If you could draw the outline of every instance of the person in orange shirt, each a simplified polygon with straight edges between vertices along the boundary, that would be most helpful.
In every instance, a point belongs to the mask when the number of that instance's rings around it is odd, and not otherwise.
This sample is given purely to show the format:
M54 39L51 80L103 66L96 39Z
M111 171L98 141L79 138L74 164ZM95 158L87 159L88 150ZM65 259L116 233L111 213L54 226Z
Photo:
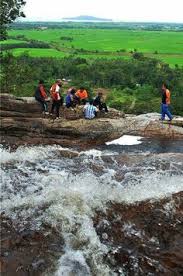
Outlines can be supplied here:
M42 80L40 80L35 92L35 99L41 104L42 110L44 114L49 114L48 111L48 106L46 101L47 97L46 91L44 85L44 81Z
M166 84L164 83L162 86L162 97L161 112L161 119L159 120L165 120L165 115L167 115L169 119L170 122L173 118L173 117L170 111L169 112L170 98L170 92Z
M88 94L84 87L80 87L79 91L78 89L76 93L75 92L75 97L78 103L81 104L86 104L86 103L88 99Z

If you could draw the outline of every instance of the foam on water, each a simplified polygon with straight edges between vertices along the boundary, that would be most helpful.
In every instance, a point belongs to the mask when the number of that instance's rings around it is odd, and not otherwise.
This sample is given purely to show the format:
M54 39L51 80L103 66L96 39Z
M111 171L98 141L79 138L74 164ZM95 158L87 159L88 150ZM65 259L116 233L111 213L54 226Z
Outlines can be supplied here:
M119 138L109 142L106 142L106 145L137 145L143 143L140 141L138 141L142 139L142 137L138 136L124 135L123 136Z
M90 269L87 264L82 252L82 251L77 250L77 251L72 250L68 250L66 254L65 254L60 258L58 271L55 274L55 276L62 276L60 275L66 276L71 275L86 276L90 276L91 274Z
M62 148L49 145L49 147L18 148L16 152L11 153L7 150L2 149L3 154L1 174L2 182L1 190L2 192L2 199L1 210L14 220L19 222L19 227L24 227L27 220L31 224L30 228L35 229L40 229L44 223L48 223L59 230L65 241L65 252L59 260L56 276L65 275L101 275L114 275L107 265L103 264L103 257L109 249L101 243L93 225L92 219L95 215L96 210L105 210L109 202L118 203L126 203L128 204L149 199L159 199L177 192L183 190L183 180L182 175L173 175L167 172L153 170L150 172L143 167L143 174L137 176L130 168L124 168L126 173L123 180L119 182L115 180L116 169L106 167L101 174L96 176L89 167L86 171L74 173L70 170L70 160L58 158L55 153ZM76 168L82 165L82 160L86 160L89 163L95 164L95 157L99 158L100 165L103 161L99 157L103 154L101 151L82 152L75 163ZM5 166L8 161L14 162L13 169ZM31 160L33 164L27 164L24 162ZM83 157L80 163L76 164Z
M5 149L2 147L0 147L0 164L6 163L12 161L24 162L25 161L30 161L34 162L40 160L45 160L50 154L54 149L55 152L56 148L64 149L63 148L59 146L55 146L55 148L51 147L52 146L47 146L45 151L45 147L41 146L33 147L27 147L21 146L23 147L19 147L16 151L10 152L9 150Z
M102 156L102 151L98 150L93 149L86 151L82 151L81 150L80 155L84 155L83 154L87 156L99 157Z

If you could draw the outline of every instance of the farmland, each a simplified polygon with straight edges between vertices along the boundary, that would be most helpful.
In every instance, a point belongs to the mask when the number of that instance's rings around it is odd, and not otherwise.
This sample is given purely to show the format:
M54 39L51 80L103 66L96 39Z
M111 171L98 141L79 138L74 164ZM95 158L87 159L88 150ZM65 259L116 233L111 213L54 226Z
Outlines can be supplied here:
M158 31L136 30L113 29L97 28L74 28L70 29L66 28L59 28L55 29L49 28L45 30L31 29L25 29L21 30L13 29L9 31L9 39L2 44L17 44L16 48L11 50L15 55L19 55L24 52L28 52L30 56L37 57L51 57L62 58L67 55L78 56L89 59L102 58L113 59L129 59L133 52L142 52L145 56L152 57L159 59L167 63L173 68L176 64L183 67L183 32L169 31ZM49 44L51 49L27 48L18 46L18 43L24 42L28 43L31 41L37 41Z

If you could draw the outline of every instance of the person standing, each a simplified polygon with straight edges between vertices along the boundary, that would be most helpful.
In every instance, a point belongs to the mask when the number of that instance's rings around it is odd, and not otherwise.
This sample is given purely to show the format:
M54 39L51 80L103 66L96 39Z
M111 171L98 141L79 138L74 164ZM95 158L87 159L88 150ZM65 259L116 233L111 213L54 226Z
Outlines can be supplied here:
M46 91L44 85L44 81L42 80L40 80L37 87L35 91L35 98L41 105L43 114L49 114L48 111L48 105L46 101L47 97Z
M165 120L165 115L167 115L169 119L170 122L173 118L173 117L170 111L169 112L170 98L170 90L168 88L167 84L163 83L162 88L162 96L161 111L161 119L159 120Z
M50 91L51 96L52 100L51 115L53 115L55 108L56 110L56 119L60 119L59 118L60 113L59 115L60 106L63 104L63 100L61 96L61 89L62 83L61 79L57 79L55 83L51 86Z

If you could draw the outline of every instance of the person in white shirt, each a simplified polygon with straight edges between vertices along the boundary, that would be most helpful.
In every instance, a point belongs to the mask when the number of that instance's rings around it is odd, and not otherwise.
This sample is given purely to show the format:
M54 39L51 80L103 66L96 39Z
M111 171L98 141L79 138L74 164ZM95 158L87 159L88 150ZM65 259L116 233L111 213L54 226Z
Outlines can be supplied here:
M92 100L88 103L86 103L83 109L85 119L92 119L96 117L97 115L98 110L96 106L93 105L93 100Z
M59 117L59 111L60 107L63 103L63 98L61 96L60 92L62 84L62 83L61 79L57 79L55 83L51 86L50 91L51 96L52 100L51 116L54 112L54 109L56 109L56 119L60 118Z

